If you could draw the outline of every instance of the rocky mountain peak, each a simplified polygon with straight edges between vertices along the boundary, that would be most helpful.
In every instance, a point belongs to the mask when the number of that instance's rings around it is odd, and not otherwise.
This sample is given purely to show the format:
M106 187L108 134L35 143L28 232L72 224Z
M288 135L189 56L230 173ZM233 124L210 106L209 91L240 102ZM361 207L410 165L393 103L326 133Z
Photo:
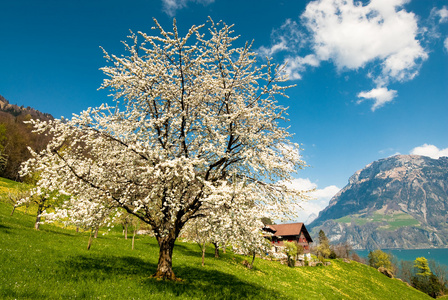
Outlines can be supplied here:
M347 185L336 195L331 199L329 206L319 213L318 218L311 223L309 227L324 227L330 224L338 229L337 238L333 236L334 240L351 240L361 248L366 247L368 232L378 234L378 238L385 235L391 235L394 231L399 230L424 232L428 238L434 234L432 242L424 241L428 245L448 244L448 225L447 221L448 201L448 157L442 157L436 160L426 156L410 155L397 155L373 162L351 176ZM364 236L363 242L347 235L350 229L356 228ZM413 247L405 243L395 241L391 247ZM371 240L369 244L375 244Z

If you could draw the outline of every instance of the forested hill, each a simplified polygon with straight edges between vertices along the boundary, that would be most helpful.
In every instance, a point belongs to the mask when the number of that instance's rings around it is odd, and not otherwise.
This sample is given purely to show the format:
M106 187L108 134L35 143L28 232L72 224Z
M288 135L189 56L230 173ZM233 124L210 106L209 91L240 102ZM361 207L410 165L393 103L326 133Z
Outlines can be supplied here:
M329 204L309 226L315 234L321 228L334 243L349 241L356 249L399 248L411 249L416 248L448 247L448 157L442 157L436 160L426 156L410 155L398 155L376 161L355 173L350 179L348 185L332 198Z
M54 118L51 114L41 112L33 108L29 107L19 106L15 104L10 104L8 100L6 100L1 94L0 97L0 110L3 116L6 112L6 114L11 116L14 117L25 116L29 115L32 119L49 120Z
M20 106L14 104L10 104L4 97L0 95L0 177L3 177L14 180L19 180L18 171L21 163L31 157L27 146L39 151L45 147L50 137L38 135L32 132L32 128L29 124L25 124L23 121L32 119L49 120L54 118L50 114L41 112L33 108Z

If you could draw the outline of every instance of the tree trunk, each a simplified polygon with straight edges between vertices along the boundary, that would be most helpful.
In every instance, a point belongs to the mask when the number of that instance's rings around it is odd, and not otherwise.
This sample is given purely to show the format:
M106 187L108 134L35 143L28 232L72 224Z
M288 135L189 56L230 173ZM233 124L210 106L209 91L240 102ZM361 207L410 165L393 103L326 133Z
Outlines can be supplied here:
M92 240L92 232L93 230L90 231L90 232L88 244L87 249L88 251L90 249L92 242L93 238Z
M38 207L36 218L36 221L34 226L35 230L39 230L41 218L41 216L40 216L43 210L43 206L39 204Z
M132 250L134 250L134 242L137 229L135 228L133 233L132 240Z
M219 258L219 245L217 243L213 243L213 244L215 248L215 258Z
M98 236L99 226L97 226L95 230L94 236L95 240Z
M39 214L36 216L35 226L34 224L34 226L35 230L39 230L40 225L39 223L41 218Z
M13 209L10 215L11 216L13 216L14 211L15 212L16 207L14 204Z
M206 247L206 243L204 242L201 247L202 253L202 266L206 265L205 264L205 257Z
M156 273L152 277L159 279L170 280L176 280L175 274L172 269L172 258L173 250L176 238L174 234L170 233L166 236L162 237L157 236L157 240L159 245L159 257L157 269Z
M124 228L125 226L124 232L125 238L127 241L128 235L128 225L126 222L125 224Z
M256 254L255 250L253 253L253 256L251 264L249 265L249 269L252 269L253 267L254 262Z

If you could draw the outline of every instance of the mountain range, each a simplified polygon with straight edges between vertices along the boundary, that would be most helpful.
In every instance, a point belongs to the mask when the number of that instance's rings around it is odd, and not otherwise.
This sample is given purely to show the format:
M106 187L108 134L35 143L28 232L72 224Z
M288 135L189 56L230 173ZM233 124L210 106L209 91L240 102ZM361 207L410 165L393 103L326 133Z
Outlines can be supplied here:
M322 229L333 243L350 243L354 249L391 249L395 248L410 249L440 247L448 247L448 157L442 157L436 160L426 156L410 155L397 155L373 162L350 177L348 184L331 199L329 204L308 226L313 236L317 236L317 232Z

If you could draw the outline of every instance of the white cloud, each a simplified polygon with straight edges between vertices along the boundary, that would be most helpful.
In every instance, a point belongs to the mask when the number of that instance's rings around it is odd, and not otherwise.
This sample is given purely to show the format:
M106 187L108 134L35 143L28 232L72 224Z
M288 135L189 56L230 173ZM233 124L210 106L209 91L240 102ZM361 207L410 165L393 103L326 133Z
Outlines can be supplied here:
M320 63L320 60L316 58L315 54L310 54L304 57L297 56L295 57L290 57L286 58L287 64L286 63L285 73L288 75L289 79L301 79L302 77L300 73L298 72L303 72L306 70L306 66L318 67Z
M205 5L206 5L210 4L214 2L214 0L162 0L163 6L163 11L172 17L175 15L177 10L181 9L186 7L188 2L192 2L199 3Z
M368 4L364 6L359 2L335 0L317 0L309 3L301 18L312 35L312 46L319 60L332 60L339 70L348 69L354 70L365 67L369 63L380 62L381 76L385 81L392 79L400 81L411 79L418 73L419 61L427 59L427 54L417 39L418 30L417 19L413 13L407 12L401 7L408 1L402 0L373 0Z
M318 215L319 212L328 206L330 199L341 189L334 185L328 186L324 188L319 189L317 184L312 182L307 178L297 178L292 181L288 186L297 190L303 191L304 190L311 190L315 189L314 191L309 193L309 195L312 199L305 202L301 203L303 210L298 212L299 217L299 221L303 222L307 219L309 215L314 214Z
M308 67L318 67L321 61L328 61L333 63L339 71L366 69L370 77L377 87L368 92L361 92L358 96L363 98L374 99L373 111L389 102L396 96L396 92L387 88L391 81L403 82L414 78L418 73L421 63L428 58L428 54L421 44L423 28L419 28L417 16L413 13L405 10L404 6L410 0L372 0L364 4L360 1L348 0L316 0L308 3L304 12L300 17L300 23L288 19L280 29L274 30L271 36L273 46L260 48L261 53L272 55L281 51L286 51L290 53L285 60L289 63L285 71L291 79L300 79ZM444 20L448 11L445 7L440 10L434 9L433 15L440 16L440 21ZM312 52L305 53L305 44Z
M268 48L263 46L261 46L258 50L259 53L264 56L270 57L274 54L280 51L288 49L285 39L282 38L282 39L275 44Z
M288 19L282 24L281 27L272 31L271 34L272 46L268 47L261 46L258 51L261 55L270 57L276 53L282 51L295 51L303 47L306 41L306 37L304 33L300 31L298 22Z
M448 22L448 10L446 6L443 7L443 8L437 11L438 16L440 17L439 22L442 23Z
M439 149L439 148L433 145L427 144L423 144L422 146L416 147L410 151L410 154L417 155L421 155L430 157L434 159L437 159L443 156L448 156L448 148L443 149Z
M448 50L448 36L444 41L444 46L447 52Z
M382 107L382 106L391 101L397 96L397 91L393 90L388 90L387 88L383 87L379 87L366 92L361 92L356 96L359 98L364 98L357 101L360 103L366 100L367 99L372 99L374 102L371 109L374 111L378 108Z

